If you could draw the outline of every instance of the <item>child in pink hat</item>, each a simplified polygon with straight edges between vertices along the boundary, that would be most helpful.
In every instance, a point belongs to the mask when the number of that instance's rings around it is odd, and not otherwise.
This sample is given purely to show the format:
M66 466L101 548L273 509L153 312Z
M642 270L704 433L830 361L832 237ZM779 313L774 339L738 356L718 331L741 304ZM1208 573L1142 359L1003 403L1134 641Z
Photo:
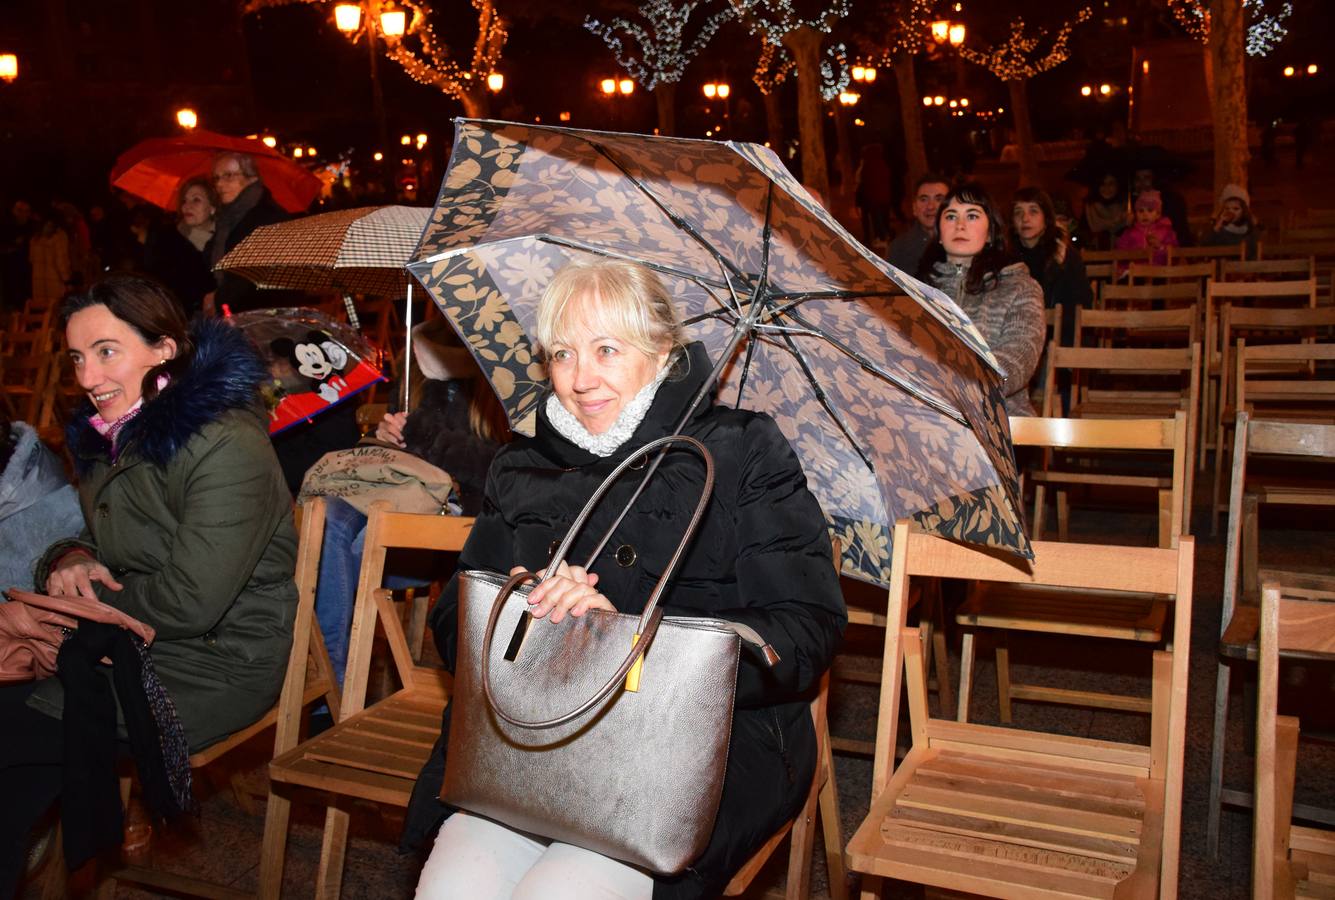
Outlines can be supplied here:
M1142 249L1148 247L1153 251L1151 263L1161 265L1168 263L1167 247L1180 245L1170 220L1163 215L1161 194L1156 190L1148 189L1139 193L1134 206L1135 220L1119 237L1116 245L1118 249Z

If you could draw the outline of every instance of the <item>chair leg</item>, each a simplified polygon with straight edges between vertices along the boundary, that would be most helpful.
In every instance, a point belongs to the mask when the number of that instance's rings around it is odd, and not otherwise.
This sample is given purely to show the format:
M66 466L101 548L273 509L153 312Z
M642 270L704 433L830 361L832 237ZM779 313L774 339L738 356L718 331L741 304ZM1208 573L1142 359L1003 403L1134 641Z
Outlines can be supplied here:
M1259 598L1260 589L1258 572L1259 564L1258 531L1259 499L1256 494L1244 494L1242 505L1241 556L1241 568L1239 590L1239 596L1248 600L1255 600Z
M934 627L931 637L931 646L934 659L937 680L939 708L944 716L955 703L952 686L945 628L946 627L944 595L938 585L934 614Z
M808 800L794 822L790 835L789 857L784 900L806 900L810 892L810 883L815 834L815 819L817 815L820 789L814 784ZM815 777L817 784L828 779L823 762L818 760L817 771Z
M1070 507L1069 502L1069 489L1060 489L1056 491L1059 542L1064 542L1068 541Z
M1000 721L1004 723L1011 723L1012 719L1011 700L1011 685L1009 667L1009 652L1005 632L1000 632L995 652Z
M314 896L322 898L336 898L340 896L350 818L349 813L332 805L327 810L321 849L321 855Z
M831 900L848 900L846 875L837 788L834 770L832 750L827 740L823 752L823 765L827 772L827 777L819 795L818 807L821 820Z
M1046 511L1046 486L1040 483L1035 485L1034 498L1035 496L1032 535L1032 540L1043 540Z
M1229 463L1231 455L1226 439L1227 435L1227 429L1221 421L1216 433L1216 461L1214 473L1210 515L1211 515L1211 537L1217 536L1220 518L1220 502L1223 490L1224 472L1230 468Z
M975 635L972 629L964 631L962 638L961 667L957 716L957 722L967 722L969 709L975 653Z
M267 800L260 862L258 900L280 900L291 804L290 800L275 793L271 789Z
M860 900L881 900L883 881L881 877L877 876L864 874L862 880L862 885L860 893Z
M1207 815L1207 855L1212 860L1218 859L1222 788L1229 693L1230 670L1228 665L1221 661L1218 665L1211 755L1209 797Z

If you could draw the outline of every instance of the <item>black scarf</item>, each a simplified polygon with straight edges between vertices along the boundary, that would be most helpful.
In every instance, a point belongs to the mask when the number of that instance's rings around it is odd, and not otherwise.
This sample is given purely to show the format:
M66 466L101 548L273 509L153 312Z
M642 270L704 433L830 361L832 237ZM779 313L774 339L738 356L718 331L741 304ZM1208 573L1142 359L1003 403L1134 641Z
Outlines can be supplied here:
M263 198L266 190L262 181L257 179L243 190L232 203L222 206L215 217L215 231L208 248L210 269L225 255L229 234L241 220L247 214L259 204Z

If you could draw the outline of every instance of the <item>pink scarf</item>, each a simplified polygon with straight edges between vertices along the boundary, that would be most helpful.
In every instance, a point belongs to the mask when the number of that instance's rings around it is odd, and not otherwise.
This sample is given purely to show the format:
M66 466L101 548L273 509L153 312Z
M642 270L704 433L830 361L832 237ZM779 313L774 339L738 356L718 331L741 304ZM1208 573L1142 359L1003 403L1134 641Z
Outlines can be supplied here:
M144 401L142 395L126 413L109 423L98 413L94 413L88 420L90 426L110 442L112 450L112 460L116 458L118 450L117 439L124 426L136 417L142 409ZM170 377L164 373L157 376L157 389L159 393L170 383Z

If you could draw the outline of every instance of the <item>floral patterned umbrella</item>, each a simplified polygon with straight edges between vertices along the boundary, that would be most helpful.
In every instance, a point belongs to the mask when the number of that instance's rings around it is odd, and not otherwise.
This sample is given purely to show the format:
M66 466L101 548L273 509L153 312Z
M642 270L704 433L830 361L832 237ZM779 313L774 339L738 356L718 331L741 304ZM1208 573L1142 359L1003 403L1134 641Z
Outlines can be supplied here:
M548 280L567 262L587 257L637 260L658 272L675 298L689 338L704 342L716 364L719 401L770 413L795 448L814 491L844 549L843 572L874 583L888 583L891 526L903 515L936 534L1031 555L1022 523L1015 466L995 359L969 320L949 298L898 271L861 246L800 186L771 151L756 145L608 133L459 119L452 156L432 217L408 266L467 342L520 432L532 433L536 408L547 382L531 338L538 301Z

